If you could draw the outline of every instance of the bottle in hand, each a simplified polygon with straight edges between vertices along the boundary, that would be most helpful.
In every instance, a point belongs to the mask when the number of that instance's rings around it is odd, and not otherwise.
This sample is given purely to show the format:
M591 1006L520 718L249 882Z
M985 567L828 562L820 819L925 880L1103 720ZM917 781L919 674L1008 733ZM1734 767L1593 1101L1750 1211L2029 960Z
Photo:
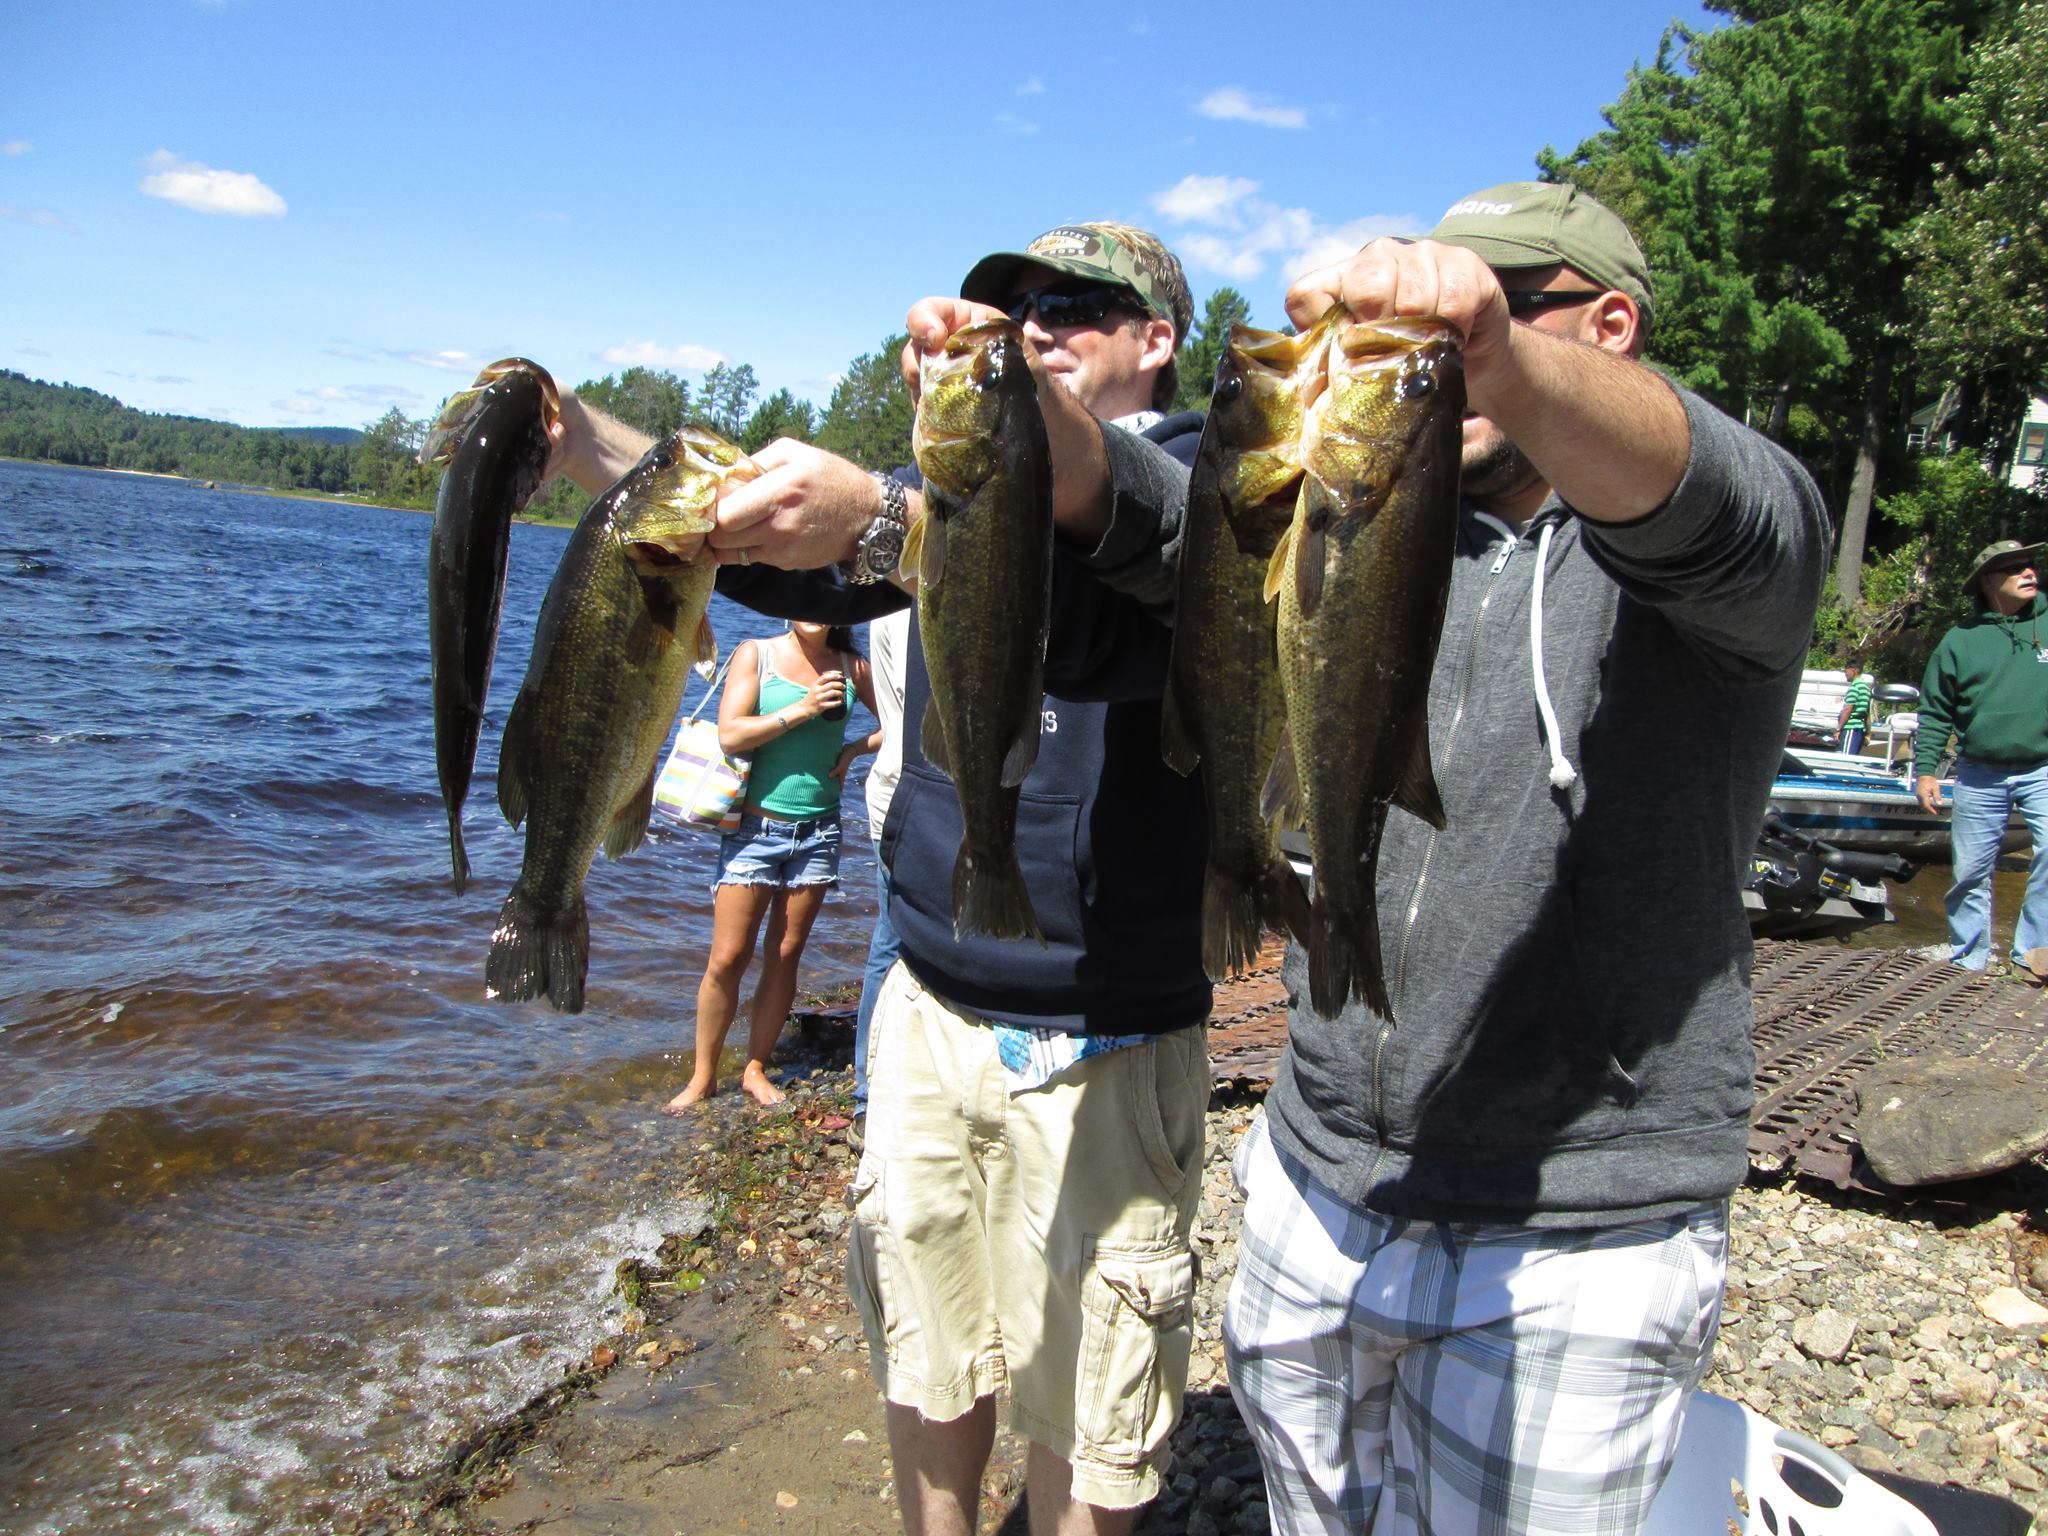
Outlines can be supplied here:
M837 691L837 702L821 712L820 718L829 721L837 721L845 719L848 713L848 684L843 674L831 673L825 675L825 680L832 682Z

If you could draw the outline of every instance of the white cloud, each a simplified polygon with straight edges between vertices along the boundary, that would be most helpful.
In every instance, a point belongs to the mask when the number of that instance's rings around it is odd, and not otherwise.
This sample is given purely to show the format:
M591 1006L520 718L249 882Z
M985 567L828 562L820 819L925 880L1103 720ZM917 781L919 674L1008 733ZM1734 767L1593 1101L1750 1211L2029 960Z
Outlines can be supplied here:
M1015 94L1021 97L1045 94L1046 88L1041 76L1033 75L1016 87Z
M1243 121L1274 128L1299 129L1306 126L1306 114L1302 109L1275 104L1265 97L1253 95L1234 85L1213 91L1194 108L1199 114L1213 119Z
M1258 184L1245 178L1189 176L1151 199L1153 207L1182 225L1203 226L1175 236L1170 242L1189 266L1239 281L1258 278L1276 263L1288 279L1342 259L1378 235L1419 233L1421 226L1411 215L1368 214L1337 225L1325 224L1308 209L1283 207L1257 197Z
M196 342L202 339L193 333L179 329L151 327L145 330L144 334L157 338L188 342Z
M1150 199L1154 208L1177 222L1211 224L1234 222L1233 207L1257 190L1258 183L1248 179L1223 176L1199 176L1190 174L1170 188Z
M636 341L611 346L599 354L601 360L612 365L679 368L697 371L707 370L725 361L723 354L709 348L692 344L665 347L651 341Z
M31 152L33 147L28 141L17 139L0 141L0 155L9 157L25 155Z
M997 127L1007 133L1023 136L1034 134L1038 131L1037 123L1020 117L1008 111L1003 111L996 114L994 120Z
M345 406L351 419L365 410L380 412L394 405L402 406L421 400L416 391L385 383L360 385L317 386L273 402L273 408L292 415L334 418Z
M78 227L54 212L46 209L26 209L6 204L0 204L0 219L4 219L73 234L79 233Z
M181 161L168 150L159 150L143 163L151 170L137 186L146 195L169 201L197 212L245 218L279 218L287 214L285 199L251 173L219 170L194 162Z
M161 374L150 376L150 382L162 385L189 385L194 381L189 377L174 375Z
M42 359L49 359L54 355L44 349L29 346L15 348L17 355Z
M405 360L418 365L445 371L474 374L483 366L484 360L459 349L445 349L438 351L410 351L402 354Z

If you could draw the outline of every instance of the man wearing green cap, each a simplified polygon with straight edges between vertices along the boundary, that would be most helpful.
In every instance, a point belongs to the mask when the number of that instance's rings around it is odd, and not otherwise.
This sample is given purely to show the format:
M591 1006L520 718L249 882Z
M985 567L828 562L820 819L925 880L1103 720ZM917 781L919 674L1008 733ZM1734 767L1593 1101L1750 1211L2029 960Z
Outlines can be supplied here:
M1007 312L1028 340L1054 462L1056 546L1039 754L1019 792L1016 849L1046 944L954 936L949 892L963 830L956 794L921 749L928 676L916 627L905 650L903 763L880 842L901 958L881 986L871 1026L865 1144L854 1187L848 1275L887 1408L896 1483L906 1528L930 1536L972 1532L996 1426L995 1393L1007 1389L1012 1423L1030 1443L1026 1485L1033 1532L1120 1532L1157 1489L1187 1376L1194 1272L1189 1236L1199 1195L1208 1073L1203 1027L1213 999L1199 953L1206 821L1199 782L1166 769L1158 745L1179 525L1200 418L1167 415L1192 306L1178 260L1149 234L1120 223L1067 225L975 264L956 299L925 299L908 314L911 351L932 352L963 325ZM767 473L722 498L710 543L724 563L719 590L766 613L852 623L903 607L908 598L890 581L905 522L922 514L914 470L881 481L823 449L784 439L754 456ZM600 489L643 448L565 400L570 436L561 453L581 485Z
M1800 681L1831 538L1819 492L1791 456L1640 364L1654 296L1643 254L1615 214L1572 187L1513 182L1460 201L1424 241L1383 240L1294 284L1287 307L1305 325L1340 300L1360 319L1439 313L1464 332L1468 399L1457 544L1429 704L1429 742L1447 825L1390 815L1379 852L1376 899L1393 1019L1357 1002L1324 1019L1308 1002L1304 956L1289 951L1289 1046L1264 1110L1237 1156L1246 1215L1225 1327L1234 1395L1259 1445L1278 1532L1638 1532L1668 1468L1685 1404L1709 1362L1725 1271L1728 1199L1744 1175L1752 1084L1750 936L1738 899Z
M2016 807L2028 825L2033 850L2028 883L2009 954L2015 967L2032 978L2031 953L2048 945L2048 651L2037 565L2041 545L2008 539L1992 542L1978 553L1966 583L1980 604L1977 614L1946 632L1925 669L1915 748L1917 798L1930 815L1940 812L1940 792L1935 770L1952 733L1960 743L1952 808L1952 882L1945 901L1953 963L1971 970L1987 969L1991 952L1992 876L2009 818Z

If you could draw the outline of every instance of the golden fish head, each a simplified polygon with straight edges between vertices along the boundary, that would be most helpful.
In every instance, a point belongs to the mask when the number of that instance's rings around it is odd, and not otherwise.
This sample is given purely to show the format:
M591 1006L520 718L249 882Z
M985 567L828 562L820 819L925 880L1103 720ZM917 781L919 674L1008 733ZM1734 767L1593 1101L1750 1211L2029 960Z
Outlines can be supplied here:
M481 370L471 385L449 397L435 421L417 457L422 466L447 462L468 432L474 415L481 407L494 383L508 376L523 374L534 376L541 388L543 425L551 430L560 415L558 386L547 371L528 359L513 357L495 361Z
M1343 324L1337 329L1328 353L1328 386L1309 408L1303 434L1303 467L1329 490L1339 512L1376 505L1402 471L1410 446L1448 412L1461 419L1466 408L1460 332L1437 316L1422 316Z
M925 477L942 491L966 497L995 471L997 460L994 438L1001 425L1006 397L1018 388L1036 390L1029 373L1025 340L1020 326L1006 318L969 325L948 337L939 352L920 355L921 388L912 441L914 456Z
M713 430L694 423L687 425L652 449L635 472L615 489L612 515L617 534L638 565L656 569L701 558L703 536L714 528L716 501L725 488L758 477L763 471L749 456Z

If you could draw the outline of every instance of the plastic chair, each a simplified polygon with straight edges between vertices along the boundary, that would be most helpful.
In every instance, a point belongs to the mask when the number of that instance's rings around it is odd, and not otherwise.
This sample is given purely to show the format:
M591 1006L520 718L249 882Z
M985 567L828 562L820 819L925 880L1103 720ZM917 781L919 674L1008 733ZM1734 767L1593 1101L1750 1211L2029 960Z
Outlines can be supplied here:
M1922 1511L1860 1472L1833 1451L1730 1400L1700 1390L1690 1401L1673 1465L1644 1526L1644 1536L1939 1536L1937 1528ZM1785 1477L1791 1467L1797 1487Z

